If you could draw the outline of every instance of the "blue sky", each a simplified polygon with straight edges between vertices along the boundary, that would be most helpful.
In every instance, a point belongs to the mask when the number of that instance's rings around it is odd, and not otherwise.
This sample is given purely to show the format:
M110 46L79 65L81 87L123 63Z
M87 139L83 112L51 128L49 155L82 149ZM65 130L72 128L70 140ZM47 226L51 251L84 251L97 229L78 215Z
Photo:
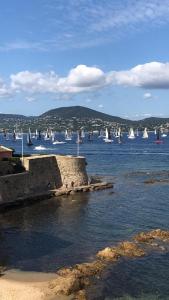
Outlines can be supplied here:
M69 0L6 0L0 2L0 113L18 113L28 115L38 115L50 109L63 106L80 105L89 107L110 114L135 119L153 116L169 117L169 0Z

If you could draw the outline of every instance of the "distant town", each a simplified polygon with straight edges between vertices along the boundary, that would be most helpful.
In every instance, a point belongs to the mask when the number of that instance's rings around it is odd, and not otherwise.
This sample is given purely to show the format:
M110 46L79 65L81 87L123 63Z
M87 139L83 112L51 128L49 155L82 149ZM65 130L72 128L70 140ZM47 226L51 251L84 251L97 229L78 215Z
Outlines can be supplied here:
M39 116L33 116L27 117L22 115L6 114L0 114L0 132L4 132L4 130L11 132L15 129L21 130L26 133L30 127L32 131L39 130L46 130L48 127L52 130L60 132L68 129L72 131L76 131L82 128L87 131L98 131L102 129L109 128L116 128L120 127L124 131L128 131L130 127L137 128L142 131L145 127L149 130L153 130L156 128L161 128L167 132L169 128L169 118L162 118L152 117L137 121L133 121L131 120L113 116L96 111L85 107L79 106L73 106L71 107L63 107L51 110Z

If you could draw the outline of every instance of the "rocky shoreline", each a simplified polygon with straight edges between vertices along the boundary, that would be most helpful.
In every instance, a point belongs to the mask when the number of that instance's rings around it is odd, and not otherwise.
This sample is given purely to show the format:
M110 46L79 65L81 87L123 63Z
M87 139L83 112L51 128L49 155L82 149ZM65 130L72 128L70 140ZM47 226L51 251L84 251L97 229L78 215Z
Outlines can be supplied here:
M114 263L124 257L128 259L143 257L149 253L157 250L162 252L169 251L169 249L163 245L169 243L169 231L159 230L161 229L157 229L147 232L142 232L138 234L134 237L132 241L124 241L118 244L117 246L107 247L97 253L95 259L91 262L79 264L69 268L64 268L59 270L56 274L56 279L50 282L49 288L53 291L55 295L72 295L73 299L86 300L88 299L87 292L87 288L92 285L94 278L99 279L102 273L107 269L109 265Z
M6 299L13 300L29 300L33 299L40 300L68 299L75 300L86 300L90 299L88 296L88 289L94 284L95 280L99 280L102 278L102 274L112 265L118 262L121 258L130 259L141 258L155 251L162 252L169 252L169 231L158 229L157 229L146 232L141 232L134 236L131 241L123 241L117 244L101 250L97 253L92 261L75 265L67 268L63 268L56 272L56 277L53 279L43 283L35 282L30 284L26 284L27 294L23 297L18 296L22 291L23 285L21 286L16 283L16 288L12 286L15 284L11 282L12 288L12 293L10 298L8 292L11 290L10 282L8 283L9 289L4 290L4 281L3 277L4 269L0 269L1 274L0 283L0 296L2 300ZM33 294L33 289L35 289L36 297L32 294L29 295L29 287Z

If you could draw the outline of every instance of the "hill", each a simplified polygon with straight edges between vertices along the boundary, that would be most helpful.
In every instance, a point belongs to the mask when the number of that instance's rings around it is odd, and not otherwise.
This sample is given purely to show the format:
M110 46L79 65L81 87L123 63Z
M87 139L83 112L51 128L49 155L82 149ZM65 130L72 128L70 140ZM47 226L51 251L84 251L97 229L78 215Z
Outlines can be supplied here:
M75 131L82 127L86 130L95 130L102 129L107 127L111 128L120 126L123 130L127 130L131 126L142 130L146 126L149 130L153 130L156 127L162 126L165 128L169 128L169 118L158 118L154 117L148 118L142 120L136 121L125 119L100 112L86 107L78 106L72 106L70 107L62 107L50 110L37 117L27 117L23 115L16 114L0 114L0 130L6 129L12 131L17 126L18 130L21 129L26 132L28 130L29 126L33 132L36 129L42 130L46 130L46 128L50 128L57 131L62 131L66 129L70 129Z
M58 118L62 118L69 119L73 118L82 119L100 119L104 121L111 122L124 123L124 124L133 122L119 117L109 115L92 109L86 107L78 106L72 106L70 107L62 107L50 110L46 112L39 117L44 118L49 118L53 117Z

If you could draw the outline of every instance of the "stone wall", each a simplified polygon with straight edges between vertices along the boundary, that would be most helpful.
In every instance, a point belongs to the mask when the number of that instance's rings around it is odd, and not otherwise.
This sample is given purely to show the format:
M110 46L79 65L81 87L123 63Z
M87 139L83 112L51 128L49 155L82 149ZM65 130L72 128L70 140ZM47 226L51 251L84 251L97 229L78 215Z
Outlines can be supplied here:
M12 202L19 199L19 198L26 197L30 194L30 177L28 172L24 172L26 173L23 173L12 175L1 176L0 179L0 204L2 204Z
M85 185L88 184L88 177L86 171L86 161L84 157L80 157L62 156L58 156L57 154L56 158L60 172L61 175L62 185L65 186L71 187L72 183L75 186Z
M36 156L28 157L23 159L23 164L25 168L29 173L31 178L31 190L36 191L34 190L38 191L36 192L44 190L55 189L61 187L62 184L60 171L57 163L56 156L52 155L44 155L42 156Z
M32 195L49 191L52 189L56 189L66 185L69 187L73 184L74 186L85 185L88 183L88 179L86 171L86 162L84 157L63 156L49 155L45 155L41 156L35 156L27 157L23 159L23 164L25 168L26 172L18 174L2 176L0 178L0 204L14 201L20 198L26 198Z

